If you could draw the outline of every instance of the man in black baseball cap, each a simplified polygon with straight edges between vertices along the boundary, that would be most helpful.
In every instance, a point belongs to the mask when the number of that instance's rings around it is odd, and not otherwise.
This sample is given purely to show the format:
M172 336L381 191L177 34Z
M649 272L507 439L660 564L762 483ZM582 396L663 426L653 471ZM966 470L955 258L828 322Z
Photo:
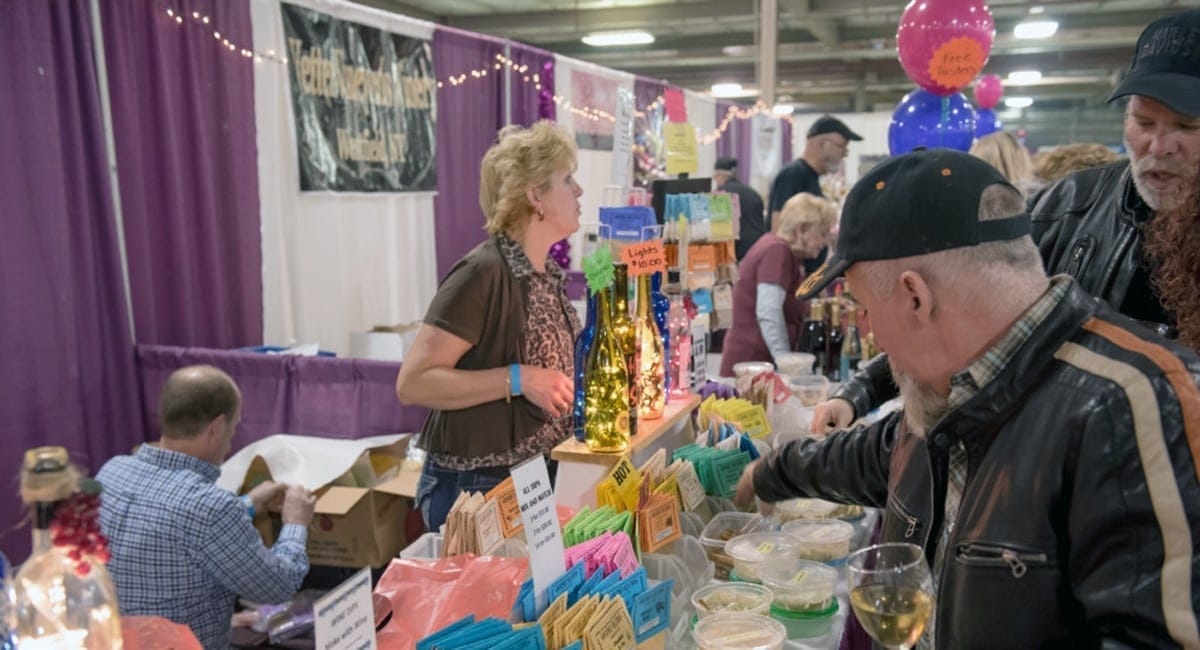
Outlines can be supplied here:
M852 131L839 119L826 115L815 120L806 133L805 149L801 157L783 168L772 182L769 193L770 219L772 224L785 203L794 195L803 192L823 196L819 181L821 175L835 171L847 155L849 141L861 141L862 137Z
M986 162L964 153L940 149L910 153L882 162L854 185L845 202L836 254L802 291L810 295L840 271L888 359L903 399L902 411L828 436L793 440L745 468L734 495L737 505L813 497L883 509L880 543L919 543L936 585L934 622L920 645L941 648L987 648L1003 637L1005 647L1200 647L1200 585L1193 531L1200 530L1200 495L1196 474L1198 455L1188 442L1198 424L1188 405L1199 403L1200 357L1139 326L1088 294L1068 275L1047 278L1032 238L1023 195Z

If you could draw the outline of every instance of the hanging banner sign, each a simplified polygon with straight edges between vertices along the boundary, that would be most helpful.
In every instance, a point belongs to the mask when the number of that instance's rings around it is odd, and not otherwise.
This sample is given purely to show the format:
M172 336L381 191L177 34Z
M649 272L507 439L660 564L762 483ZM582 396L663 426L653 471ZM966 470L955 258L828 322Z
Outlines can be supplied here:
M284 3L281 7L287 46L287 58L296 136L301 191L368 192L400 192L436 190L436 82L430 41L391 33L340 19L306 8Z

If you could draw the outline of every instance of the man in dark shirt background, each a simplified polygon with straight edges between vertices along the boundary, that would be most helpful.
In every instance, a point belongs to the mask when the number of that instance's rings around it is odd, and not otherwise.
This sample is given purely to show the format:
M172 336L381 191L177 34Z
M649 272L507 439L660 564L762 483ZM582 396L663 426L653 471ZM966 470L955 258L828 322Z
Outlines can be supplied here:
M756 190L738 180L736 176L737 158L721 157L715 162L713 177L715 189L736 195L740 206L740 218L739 237L735 245L736 258L740 262L750 248L769 228L764 219L764 201Z

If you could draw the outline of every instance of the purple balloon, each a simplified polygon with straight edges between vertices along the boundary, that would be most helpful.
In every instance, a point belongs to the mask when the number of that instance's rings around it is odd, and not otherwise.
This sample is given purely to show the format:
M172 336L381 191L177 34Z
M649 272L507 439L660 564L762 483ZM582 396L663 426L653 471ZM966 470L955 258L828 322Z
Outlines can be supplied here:
M906 73L919 87L940 96L949 96L966 87L983 68L989 56L995 32L992 14L983 0L912 0L904 10L897 31L897 49L900 62Z
M976 112L976 125L974 135L976 139L978 139L995 132L1002 130L1003 125L992 109L978 109Z
M564 270L568 270L570 266L570 245L568 240L564 239L552 245L549 252L552 259Z
M968 151L974 138L976 121L975 111L960 92L947 97L941 97L920 88L907 94L898 104L891 121L888 134L889 151L893 156L907 153L918 147L955 149L961 151Z
M1003 96L1003 85L999 77L993 74L988 74L981 77L974 87L974 93L975 105L980 109L993 109Z

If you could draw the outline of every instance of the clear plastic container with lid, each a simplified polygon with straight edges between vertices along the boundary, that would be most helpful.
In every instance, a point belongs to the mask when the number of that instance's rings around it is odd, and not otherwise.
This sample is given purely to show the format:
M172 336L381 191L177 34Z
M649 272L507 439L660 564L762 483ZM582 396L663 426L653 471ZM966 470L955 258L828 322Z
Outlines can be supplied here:
M795 559L789 561L771 562L762 566L761 577L764 585L770 589L774 596L773 603L775 608L793 612L820 612L826 609L835 601L834 591L838 575L837 570L822 563L809 560Z
M741 512L721 512L714 516L700 534L700 542L715 568L715 577L723 580L728 578L734 564L732 558L725 552L726 542L742 534L772 530L772 525L770 520L757 514Z
M752 377L763 372L772 372L776 369L773 363L765 361L746 361L744 362L735 363L732 367L735 377L740 378L744 376L748 376Z
M774 597L771 590L761 585L741 582L712 584L695 591L691 600L700 619L713 615L724 613L759 614L764 615L768 614Z
M837 510L838 504L820 499L806 498L798 498L779 502L773 505L775 516L781 525L791 521L801 519L823 519L834 518L834 514Z
M700 649L747 650L781 650L787 637L787 631L783 624L764 615L736 614L717 614L698 620L693 630L693 636Z
M845 559L850 550L851 540L855 531L854 526L846 522L835 519L800 519L787 522L781 527L781 532L795 537L799 544L799 558L823 562L836 562Z
M732 539L726 544L725 551L733 559L734 565L731 577L743 581L756 583L761 582L760 570L768 559L773 563L794 559L798 559L798 544L792 536L777 532L760 532L741 535Z

